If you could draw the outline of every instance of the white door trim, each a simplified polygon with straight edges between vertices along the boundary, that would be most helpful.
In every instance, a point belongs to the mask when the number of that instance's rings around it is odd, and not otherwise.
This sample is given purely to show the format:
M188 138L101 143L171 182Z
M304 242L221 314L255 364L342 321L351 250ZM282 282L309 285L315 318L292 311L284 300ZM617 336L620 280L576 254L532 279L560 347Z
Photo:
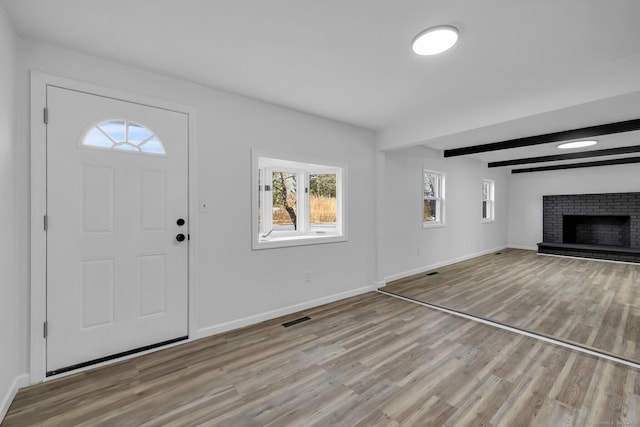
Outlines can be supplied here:
M44 337L44 323L46 319L46 235L44 228L44 217L46 213L46 127L44 121L44 109L46 105L46 86L55 86L174 111L187 114L189 126L188 132L189 228L190 237L188 250L189 254L188 277L188 308L189 312L188 329L190 340L197 336L196 292L197 288L197 216L198 208L196 170L196 111L194 107L104 87L38 72L31 71L30 135L31 155L30 258L30 368L29 377L31 385L42 382L46 375L46 341Z

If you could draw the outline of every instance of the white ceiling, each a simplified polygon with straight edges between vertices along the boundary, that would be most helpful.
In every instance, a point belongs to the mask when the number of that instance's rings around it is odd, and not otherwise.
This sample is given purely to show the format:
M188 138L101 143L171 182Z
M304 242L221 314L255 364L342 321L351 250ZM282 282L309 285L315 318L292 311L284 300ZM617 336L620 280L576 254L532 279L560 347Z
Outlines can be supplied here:
M640 0L547 0L525 1L503 0L459 0L454 2L427 0L1 0L19 35L112 60L375 130L382 149L421 144L440 149L484 143L640 117ZM441 23L459 27L462 38L452 50L436 57L417 57L409 49L414 35L427 28ZM638 142L620 141L621 146Z

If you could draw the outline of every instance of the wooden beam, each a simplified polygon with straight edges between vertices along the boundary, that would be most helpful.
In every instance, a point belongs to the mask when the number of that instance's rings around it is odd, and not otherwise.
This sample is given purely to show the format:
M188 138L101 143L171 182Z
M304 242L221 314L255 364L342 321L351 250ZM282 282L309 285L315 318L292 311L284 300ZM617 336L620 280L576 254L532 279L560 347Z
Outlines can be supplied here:
M515 165L537 163L554 161L571 160L594 157L625 154L640 152L640 145L635 146L621 147L607 149L587 151L576 152L554 155L543 156L508 160L488 163L489 168Z
M497 142L446 150L444 150L444 157L452 157L485 152L502 150L548 143L588 138L603 135L627 132L640 130L640 119L635 119L624 121L588 127L557 132L520 138Z
M624 158L608 160L588 162L569 164L556 165L537 167L517 169L512 169L511 174L521 173L538 172L544 171L557 170L581 168L616 165L623 164L640 163L640 157L632 157L628 158Z

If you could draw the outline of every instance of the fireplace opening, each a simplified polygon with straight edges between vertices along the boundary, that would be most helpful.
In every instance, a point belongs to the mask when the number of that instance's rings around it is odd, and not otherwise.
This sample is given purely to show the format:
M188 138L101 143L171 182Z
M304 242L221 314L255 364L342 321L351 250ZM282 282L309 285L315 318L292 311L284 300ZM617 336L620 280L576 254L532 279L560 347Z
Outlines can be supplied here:
M612 216L590 215L563 215L563 243L569 243L606 246L613 246L630 248L630 216Z

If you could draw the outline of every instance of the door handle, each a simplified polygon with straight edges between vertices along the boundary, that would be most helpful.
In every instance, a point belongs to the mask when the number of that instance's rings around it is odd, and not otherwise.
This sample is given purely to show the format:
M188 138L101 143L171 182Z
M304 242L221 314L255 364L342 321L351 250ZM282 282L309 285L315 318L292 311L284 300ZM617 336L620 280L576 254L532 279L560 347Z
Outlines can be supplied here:
M185 220L181 218L177 220L177 225L179 226L183 226L185 224Z
M179 234L176 236L176 240L179 242L181 242L185 240L185 235L183 234Z

